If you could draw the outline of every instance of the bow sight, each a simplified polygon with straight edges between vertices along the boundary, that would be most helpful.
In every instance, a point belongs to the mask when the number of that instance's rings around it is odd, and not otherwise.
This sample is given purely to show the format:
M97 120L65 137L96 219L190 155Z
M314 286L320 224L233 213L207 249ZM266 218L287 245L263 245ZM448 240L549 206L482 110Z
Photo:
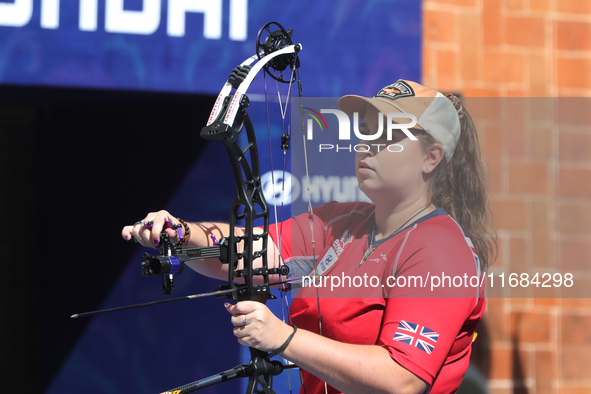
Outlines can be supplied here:
M191 260L211 258L218 258L223 261L227 259L226 251L227 239L223 238L216 246L192 248L176 248L171 242L167 233L163 231L160 235L161 254L158 256L153 256L148 253L144 253L144 260L141 267L142 276L161 276L163 295L170 295L173 288L173 275L182 273L184 269L184 263Z

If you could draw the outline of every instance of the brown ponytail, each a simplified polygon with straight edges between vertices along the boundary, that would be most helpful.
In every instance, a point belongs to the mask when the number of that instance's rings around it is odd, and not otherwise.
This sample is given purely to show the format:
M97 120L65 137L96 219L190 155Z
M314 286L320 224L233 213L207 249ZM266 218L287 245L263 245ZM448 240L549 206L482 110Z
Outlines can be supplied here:
M461 134L453 155L451 159L447 164L442 161L432 173L430 181L430 194L432 203L442 208L460 224L472 241L482 264L482 268L486 269L496 258L497 246L492 216L488 200L488 188L485 167L480 150L478 138L472 118L463 107L459 98L452 95L446 95L456 109L460 118ZM423 147L427 148L437 142L426 133L419 133Z

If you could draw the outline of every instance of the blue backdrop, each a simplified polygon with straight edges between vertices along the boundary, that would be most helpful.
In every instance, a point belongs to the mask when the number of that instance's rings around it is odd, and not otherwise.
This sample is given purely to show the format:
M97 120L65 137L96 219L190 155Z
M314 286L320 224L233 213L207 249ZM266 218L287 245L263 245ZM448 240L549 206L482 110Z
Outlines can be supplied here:
M372 94L391 80L400 78L419 80L421 62L420 41L421 21L419 1L399 0L294 1L282 2L269 0L71 0L0 0L0 83L7 84L83 87L186 92L217 93L231 70L242 61L254 53L254 45L258 31L266 22L275 21L294 31L294 41L302 43L301 61L304 66L305 95L313 96L336 96L349 92ZM253 91L263 93L260 86Z
M421 1L386 0L297 1L281 2L270 0L88 0L72 1L46 0L0 0L0 84L79 87L217 94L233 68L254 53L256 35L265 22L274 21L294 30L294 41L304 45L300 55L304 96L336 97L350 93L372 95L382 87L400 78L419 81L421 73ZM160 392L228 368L240 363L239 347L232 335L229 320L221 300L202 299L140 310L95 317L47 391L51 393L99 393ZM234 191L216 176L218 163L226 163L225 152L214 144L199 157L186 180L166 207L177 216L193 220L226 220ZM139 251L122 274L103 308L162 299L158 278L141 278L138 271L143 251ZM268 149L266 106L259 102L265 90L260 75L249 91L254 102L249 112L257 129L263 173L271 171ZM290 124L278 115L278 102L270 102L270 136L275 170L281 169L283 158L279 148L281 132ZM212 290L218 283L188 272L177 279L173 297ZM231 392L243 390L236 384L226 383L205 392ZM288 392L286 375L275 384L278 393ZM335 197L332 193L314 200L316 206ZM352 175L352 166L342 166L341 178ZM298 381L297 373L291 373L292 382ZM287 203L283 217L290 217ZM269 90L275 86L267 80ZM208 185L206 194L201 185Z

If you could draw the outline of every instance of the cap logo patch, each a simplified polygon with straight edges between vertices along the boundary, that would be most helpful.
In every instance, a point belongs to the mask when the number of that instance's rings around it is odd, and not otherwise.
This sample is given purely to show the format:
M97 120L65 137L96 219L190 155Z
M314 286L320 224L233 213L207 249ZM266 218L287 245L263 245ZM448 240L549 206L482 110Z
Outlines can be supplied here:
M398 81L385 87L378 91L374 97L383 97L388 99L393 100L403 97L415 96L414 92L410 85L403 81Z

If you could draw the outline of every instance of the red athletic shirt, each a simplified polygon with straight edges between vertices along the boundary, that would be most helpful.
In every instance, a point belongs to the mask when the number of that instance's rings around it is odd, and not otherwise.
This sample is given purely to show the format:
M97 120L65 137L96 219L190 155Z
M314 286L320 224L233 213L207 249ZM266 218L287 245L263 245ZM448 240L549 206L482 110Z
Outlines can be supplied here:
M330 203L313 210L314 248L312 242L310 221L307 213L282 223L281 256L291 268L291 275L316 275L316 282L307 281L292 301L291 312L293 323L300 328L319 334L318 309L319 302L322 321L322 335L341 342L354 344L379 345L388 350L393 360L428 383L431 394L456 392L468 367L473 335L485 309L485 302L479 281L482 277L478 260L471 242L457 223L440 208L410 224L405 228L380 242L371 255L360 265L368 245L367 239L374 222L373 205L365 203ZM303 370L302 393L325 393L324 382ZM329 386L329 394L340 392ZM273 238L276 232L272 229L270 233Z

